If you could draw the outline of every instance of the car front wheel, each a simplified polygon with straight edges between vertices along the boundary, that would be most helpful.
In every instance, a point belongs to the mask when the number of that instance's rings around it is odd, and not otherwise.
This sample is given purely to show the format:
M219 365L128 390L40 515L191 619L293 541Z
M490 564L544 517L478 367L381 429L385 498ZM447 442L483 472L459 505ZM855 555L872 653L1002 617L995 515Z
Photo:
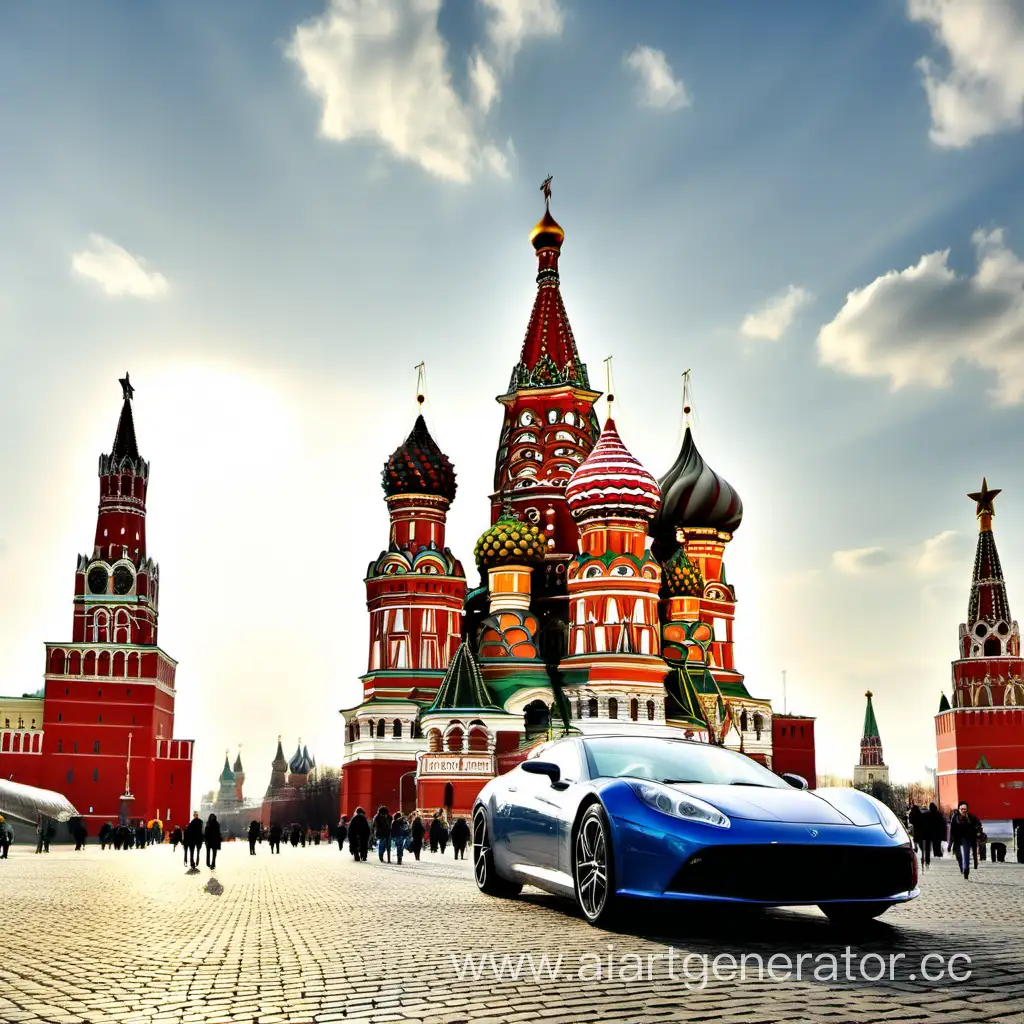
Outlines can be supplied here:
M619 902L615 893L613 856L610 827L605 812L599 804L593 804L588 808L579 824L574 844L573 875L577 902L586 920L593 925L609 925L618 914Z
M820 905L819 909L823 911L830 921L837 924L853 924L866 922L878 917L887 911L892 904L887 902L864 902L862 903L841 903Z
M518 895L523 888L520 884L511 882L499 876L495 867L486 814L483 806L477 806L473 819L473 863L475 880L479 890L488 895L496 897L513 897Z

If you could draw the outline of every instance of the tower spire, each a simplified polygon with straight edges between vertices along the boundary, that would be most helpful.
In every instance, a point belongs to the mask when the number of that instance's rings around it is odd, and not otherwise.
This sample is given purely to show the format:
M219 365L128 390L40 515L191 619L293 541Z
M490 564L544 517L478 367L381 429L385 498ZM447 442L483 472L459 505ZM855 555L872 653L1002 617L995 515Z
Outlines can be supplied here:
M118 380L122 388L123 403L110 456L115 463L119 463L126 458L138 461L139 455L131 405L135 389L131 383L127 370L125 376Z
M979 524L979 531L966 627L978 637L992 629L998 630L990 647L1000 646L1009 636L1011 618L1001 564L992 529L992 520L994 516L994 499L1002 490L988 488L987 478L983 478L982 489L967 496L976 503L976 514ZM998 629L1000 622L1004 625L1000 635ZM978 629L983 624L986 628L979 634Z

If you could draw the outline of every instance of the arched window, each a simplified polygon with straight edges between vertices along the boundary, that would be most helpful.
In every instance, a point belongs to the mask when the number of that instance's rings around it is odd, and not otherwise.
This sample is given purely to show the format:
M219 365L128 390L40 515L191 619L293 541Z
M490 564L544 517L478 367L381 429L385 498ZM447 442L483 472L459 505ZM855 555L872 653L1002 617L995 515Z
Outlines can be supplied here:
M384 738L385 734L386 724L384 719L380 719L377 723L376 730L376 738Z
M753 726L757 740L760 740L763 727L763 719L760 713L755 712L753 716Z
M400 720L396 718L393 722L392 732L393 738L402 738L402 724Z
M453 806L454 802L454 788L452 782L448 782L445 784L444 797L444 807L450 810Z
M630 719L637 722L639 718L639 702L637 698L632 698L630 702Z
M646 708L647 712L647 716L648 720L653 721L655 718L655 704L653 700L648 700Z
M524 726L527 736L542 735L548 731L550 719L550 711L548 705L542 700L531 701L524 709Z
M54 650L51 655L51 659L50 672L56 674L63 674L65 671L65 656L63 651L59 650Z
M608 717L611 719L617 719L618 715L618 702L616 698L610 697L608 700Z
M468 748L470 752L487 752L488 748L488 735L485 729L481 727L475 727L470 729L468 740Z
M991 636L985 640L984 647L984 655L987 657L998 657L1001 653L1001 642L997 636Z
M463 738L464 736L462 728L456 727L448 734L448 751L461 753L463 749Z
M740 715L740 728L742 732L748 731L749 723L747 710L743 709Z
M588 717L593 718L597 718L599 715L599 703L597 697L593 697L588 700Z
M442 751L442 735L439 729L431 729L428 733L428 750L434 753Z

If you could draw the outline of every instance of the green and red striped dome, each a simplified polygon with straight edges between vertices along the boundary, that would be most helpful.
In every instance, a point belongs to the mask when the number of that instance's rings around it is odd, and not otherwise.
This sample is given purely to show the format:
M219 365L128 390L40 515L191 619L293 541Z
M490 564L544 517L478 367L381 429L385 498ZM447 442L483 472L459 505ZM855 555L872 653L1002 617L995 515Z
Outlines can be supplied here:
M596 444L587 458L576 470L566 485L566 499L573 517L582 520L600 518L619 518L649 520L657 511L661 502L661 493L656 480L631 454L623 444L613 420L609 418Z

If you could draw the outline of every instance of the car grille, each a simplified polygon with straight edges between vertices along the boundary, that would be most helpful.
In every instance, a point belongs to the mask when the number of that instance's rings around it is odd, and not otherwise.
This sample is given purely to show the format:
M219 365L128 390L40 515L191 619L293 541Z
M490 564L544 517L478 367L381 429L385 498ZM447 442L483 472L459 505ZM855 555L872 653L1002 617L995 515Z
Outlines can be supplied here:
M879 899L915 888L917 883L916 859L910 846L884 848L771 844L767 845L735 845L705 848L692 856L676 874L666 891L770 902L815 902L832 900Z

